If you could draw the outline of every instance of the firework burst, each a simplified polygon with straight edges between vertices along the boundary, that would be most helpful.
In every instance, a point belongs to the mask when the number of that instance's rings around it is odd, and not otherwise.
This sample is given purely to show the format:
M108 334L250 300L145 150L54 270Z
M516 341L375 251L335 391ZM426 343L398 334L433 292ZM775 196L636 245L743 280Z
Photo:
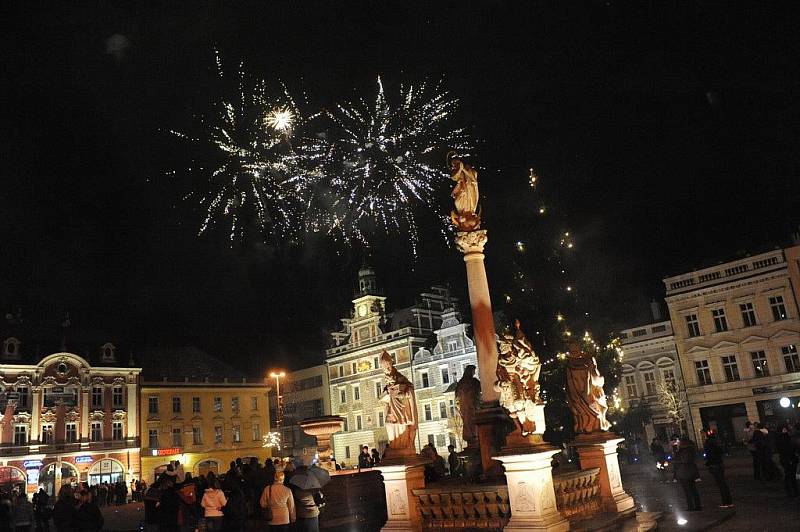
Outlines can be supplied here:
M450 148L466 155L471 145L464 128L452 126L452 116L458 105L458 101L440 88L440 83L400 86L398 102L394 103L387 98L382 81L377 78L377 96L371 104L362 99L346 105L339 105L327 114L333 124L333 149L327 163L333 164L328 181L334 199L326 210L328 231L369 244L374 234L408 232L414 249L417 241L417 224L415 209L427 206L437 213L442 209L436 203L435 192L448 180L444 155ZM442 229L447 224L442 216Z
M302 135L314 116L303 115L297 102L282 85L281 91L273 91L264 80L247 76L240 63L235 84L226 77L218 51L216 57L217 73L225 95L216 100L210 113L200 118L201 134L196 138L178 131L170 131L178 137L193 142L202 148L211 147L215 160L211 166L189 167L187 172L205 181L184 198L198 203L206 212L199 230L201 234L213 227L228 224L230 240L243 237L248 230L260 231L268 242L295 237L302 229L307 191L321 175L319 167L326 151L325 145L316 137Z

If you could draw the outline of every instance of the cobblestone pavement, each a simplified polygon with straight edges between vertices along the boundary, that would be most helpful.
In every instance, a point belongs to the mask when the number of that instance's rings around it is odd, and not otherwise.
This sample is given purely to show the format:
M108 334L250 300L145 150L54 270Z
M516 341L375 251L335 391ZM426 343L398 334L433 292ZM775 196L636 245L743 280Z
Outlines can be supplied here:
M719 509L720 497L713 479L705 470L699 460L702 481L698 484L703 512L687 512L685 499L679 484L670 482L666 484L660 483L657 469L648 455L642 455L642 462L633 465L621 464L624 485L627 491L633 495L643 511L665 512L659 530L716 530L762 532L800 531L800 499L790 499L784 494L782 480L767 482L753 480L750 455L743 451L738 451L726 458L726 476L735 506L733 510ZM681 525L677 523L682 519L688 521ZM671 470L668 475L671 480Z
M118 506L107 506L100 508L104 518L104 530L114 532L125 532L139 530L141 525L143 527L144 515L143 503L131 503Z

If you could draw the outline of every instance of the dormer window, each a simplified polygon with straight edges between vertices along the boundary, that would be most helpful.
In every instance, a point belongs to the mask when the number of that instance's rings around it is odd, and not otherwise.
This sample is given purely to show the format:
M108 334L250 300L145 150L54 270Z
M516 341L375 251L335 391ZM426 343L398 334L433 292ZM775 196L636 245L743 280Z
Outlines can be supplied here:
M12 358L18 358L20 353L20 348L21 342L17 339L13 337L5 339L3 346L3 353L5 357Z
M106 343L101 347L102 359L105 362L113 362L115 359L115 346L110 343Z

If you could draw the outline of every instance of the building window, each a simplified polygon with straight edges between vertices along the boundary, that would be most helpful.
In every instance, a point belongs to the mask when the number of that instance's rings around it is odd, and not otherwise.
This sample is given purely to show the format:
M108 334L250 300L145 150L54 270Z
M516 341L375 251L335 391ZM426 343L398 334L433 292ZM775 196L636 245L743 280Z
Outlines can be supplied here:
M252 396L251 399L251 410L258 410L258 397L256 396Z
M122 421L114 421L112 424L112 440L118 441L123 439L123 425Z
M442 367L440 368L441 372L441 378L442 384L449 384L450 382L449 371L447 367Z
M156 449L159 447L158 440L158 429L148 429L148 444L151 449Z
M90 440L95 442L102 441L103 438L102 433L103 423L99 421L92 421L91 424Z
M375 395L376 399L380 398L383 392L383 385L382 381L375 381Z
M449 402L449 407L450 417L455 417L456 414L455 405L454 399L450 399Z
M458 340L448 340L446 346L446 352L452 352L457 351L459 347L459 343Z
M24 409L28 408L28 388L25 386L18 386L16 389L17 396L18 394L17 407L20 409Z
M643 379L645 386L647 395L656 395L655 375L653 371L642 372Z
M787 319L787 315L785 306L783 296L774 296L768 298L774 320L779 321Z
M796 372L800 371L800 356L795 345L788 345L781 348L787 372Z
M709 364L707 360L702 360L700 361L696 361L695 364L696 372L699 385L708 385L712 383L710 371Z
M431 405L429 404L425 404L424 407L424 418L427 422L432 420L432 412Z
M337 373L338 377L342 377L345 375L344 371L344 367L343 365L339 365L337 369Z
M180 397L172 397L172 412L175 413L181 413L181 401Z
M254 422L252 425L252 441L256 441L261 439L260 426L258 422Z
M148 413L152 415L158 414L159 410L158 397L149 397L148 400Z
M738 367L735 355L728 356L723 356L722 359L723 368L725 373L726 379L728 382L740 380L740 376L738 371Z
M172 447L182 447L182 428L172 428Z
M375 356L374 358L373 356L373 369L378 369L380 368L379 361L379 357Z
M712 315L715 327L716 332L723 332L728 330L728 326L724 308L712 309Z
M93 386L91 394L91 406L94 408L98 408L103 406L103 386Z
M54 443L54 426L51 424L43 424L42 426L41 443L47 445Z
M241 433L240 426L238 425L233 425L232 429L233 441L235 443L240 443L241 441Z
M239 412L239 397L237 396L231 398L231 405L232 413L234 414L238 414Z
M381 409L381 411L379 411L377 415L378 425L380 427L384 427L385 425L384 413Z
M214 427L215 439L215 444L219 444L223 443L223 427L221 426L216 426Z
M213 401L214 405L214 409L213 407L214 412L222 412L222 401L221 397L214 397Z
M340 403L342 404L346 404L347 402L346 390L345 388L341 388L339 389Z
M671 368L662 369L662 376L665 383L670 386L674 386L676 381L675 376L674 370Z
M343 417L344 421L343 426L343 431L345 432L349 431L349 418L347 417Z
M77 423L73 422L68 422L65 426L65 438L67 443L73 443L77 441Z
M356 430L362 430L363 428L363 419L361 414L357 414L356 416L355 414L356 426Z
M426 388L430 386L430 382L429 375L427 371L422 371L421 374L421 386L422 388Z
M632 331L632 336L634 337L638 337L645 336L647 333L647 329L640 329Z
M123 395L123 390L122 386L114 386L112 389L112 406L115 408L120 408L124 406Z
M345 458L349 459L351 456L350 446L345 446Z
M457 447L457 441L456 437L454 433L450 432L448 435L449 443L451 445L454 447Z
M357 372L357 364L356 362L352 362L351 365L351 374L356 374Z
M443 434L437 434L436 437L436 446L441 448L445 446L445 435Z
M743 324L744 327L751 327L756 325L756 316L753 304L752 302L748 302L739 305L742 316Z
M427 436L428 444L432 446L433 446L435 442L434 439L435 438L433 434L428 434Z
M635 397L638 395L637 387L634 375L625 375L623 376L627 396L630 398Z
M360 386L358 385L353 385L353 395L354 401L360 401Z
M192 427L192 440L194 445L201 445L202 443L202 432L201 427Z
M769 374L766 355L764 351L750 352L753 365L755 377L761 377L768 376Z
M696 314L691 314L686 316L685 317L688 337L696 337L700 335L699 322Z
M200 397L193 397L192 400L192 412L195 413L200 413L201 411L201 404Z
M14 430L14 445L19 446L28 445L27 426L23 425L15 425Z
M439 415L441 419L445 419L448 417L447 404L448 403L443 402L439 402Z

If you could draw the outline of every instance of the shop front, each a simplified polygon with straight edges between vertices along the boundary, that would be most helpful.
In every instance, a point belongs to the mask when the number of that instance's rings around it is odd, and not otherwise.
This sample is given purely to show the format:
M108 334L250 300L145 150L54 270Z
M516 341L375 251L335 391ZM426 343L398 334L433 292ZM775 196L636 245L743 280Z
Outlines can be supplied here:
M90 486L103 483L112 484L126 481L126 473L122 464L116 460L107 458L96 461L89 469L87 481Z
M770 431L775 431L781 426L785 424L791 426L800 421L800 395L788 396L767 400L757 401L757 407L761 423L765 424Z
M9 466L0 466L0 493L21 493L25 492L26 480L26 476L23 471L18 468Z

